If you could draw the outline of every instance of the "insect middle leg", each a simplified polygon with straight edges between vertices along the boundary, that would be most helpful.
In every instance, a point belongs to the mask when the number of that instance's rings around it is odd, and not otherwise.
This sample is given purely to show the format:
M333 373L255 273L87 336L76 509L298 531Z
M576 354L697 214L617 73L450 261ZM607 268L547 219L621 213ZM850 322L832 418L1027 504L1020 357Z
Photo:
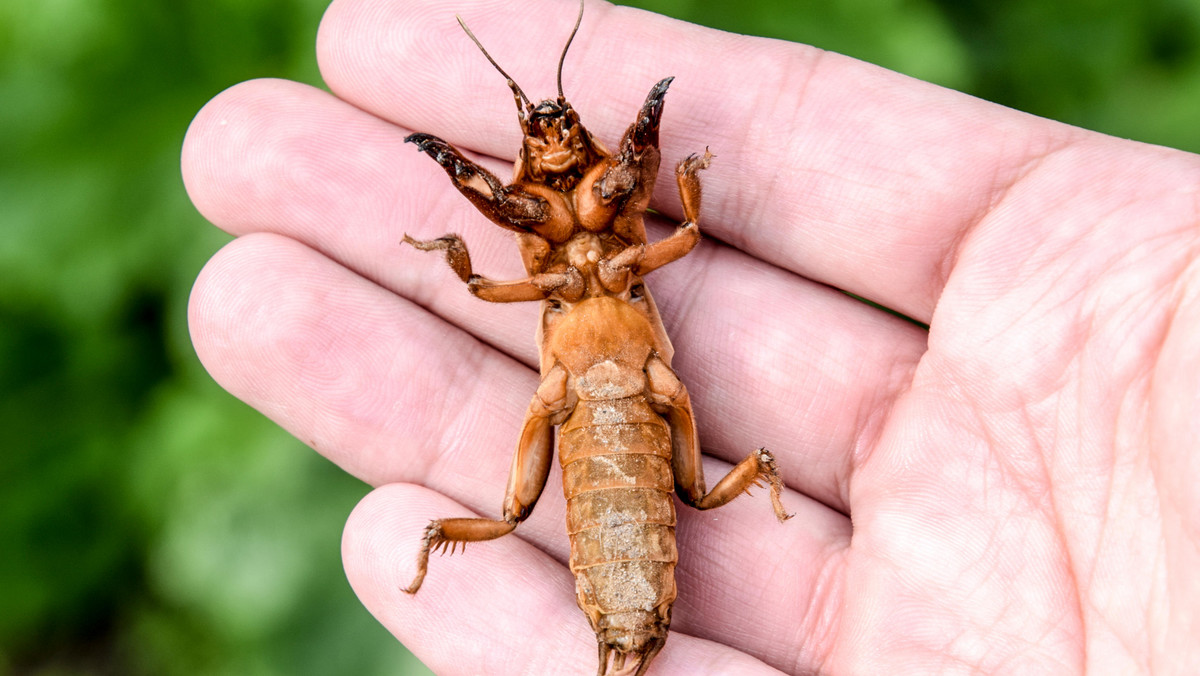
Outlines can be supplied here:
M666 363L656 356L652 356L646 365L647 385L654 398L665 410L672 437L672 467L677 493L683 502L697 509L704 510L720 507L764 480L768 483L770 500L777 519L781 522L791 518L782 505L781 496L783 485L773 455L765 449L758 448L739 463L708 492L706 488L701 461L701 455L687 389Z
M459 278L468 284L468 290L474 295L489 302L520 302L545 299L551 292L557 291L570 298L582 294L584 281L578 271L536 274L526 279L500 282L473 273L469 252L465 244L458 235L450 234L431 240L417 240L405 234L402 241L422 251L443 251L447 263Z
M676 168L676 176L685 219L675 231L666 238L647 245L645 254L635 270L638 275L642 275L681 258L690 252L700 240L699 221L701 198L701 188L698 173L709 166L713 155L706 149L703 155L693 154L681 161Z

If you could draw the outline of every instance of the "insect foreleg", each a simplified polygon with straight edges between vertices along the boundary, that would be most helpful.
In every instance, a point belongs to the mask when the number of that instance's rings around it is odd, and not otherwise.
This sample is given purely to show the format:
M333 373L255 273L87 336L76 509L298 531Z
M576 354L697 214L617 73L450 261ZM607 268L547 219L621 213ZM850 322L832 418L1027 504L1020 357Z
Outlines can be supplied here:
M659 129L663 107L663 100L669 86L674 78L669 76L656 83L649 93L639 113L638 119L628 133L628 138L633 150L637 151L650 146L657 148L659 144Z
M687 389L666 363L656 356L652 356L646 363L647 387L655 402L663 409L672 435L672 467L677 493L683 502L697 509L706 510L722 506L764 479L768 482L771 503L777 519L782 522L791 517L784 509L780 497L783 487L773 456L765 449L757 449L737 465L710 491L706 490L701 459L701 452L696 433Z
M512 532L519 523L529 516L547 481L553 457L553 425L568 412L573 404L567 386L568 373L561 365L555 365L543 379L530 404L511 468L503 506L503 519L469 518L457 518L434 520L426 527L417 561L417 573L405 592L415 594L420 588L427 573L429 557L432 551L449 549L452 554L460 543L492 540Z
M515 186L505 186L495 175L464 156L448 142L430 134L414 133L405 138L405 142L411 142L441 165L450 178L454 186L482 213L495 223L507 229L519 232L528 232L547 221L549 214L545 199L524 192Z
M602 204L635 204L635 211L640 215L649 200L659 165L659 131L664 97L672 78L668 77L655 85L639 112L637 120L626 130L617 152L610 165L596 182L593 189Z

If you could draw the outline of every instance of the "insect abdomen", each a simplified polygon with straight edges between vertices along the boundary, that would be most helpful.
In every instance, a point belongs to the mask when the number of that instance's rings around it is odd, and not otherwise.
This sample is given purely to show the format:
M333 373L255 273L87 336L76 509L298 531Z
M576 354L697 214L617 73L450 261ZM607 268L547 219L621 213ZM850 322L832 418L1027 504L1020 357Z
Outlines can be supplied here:
M616 399L580 401L569 419L560 427L559 450L567 508L567 527L571 544L570 566L577 579L577 601L589 618L599 639L621 652L638 652L651 639L665 636L676 591L673 571L677 561L670 436L666 423L650 407L644 396L640 395Z

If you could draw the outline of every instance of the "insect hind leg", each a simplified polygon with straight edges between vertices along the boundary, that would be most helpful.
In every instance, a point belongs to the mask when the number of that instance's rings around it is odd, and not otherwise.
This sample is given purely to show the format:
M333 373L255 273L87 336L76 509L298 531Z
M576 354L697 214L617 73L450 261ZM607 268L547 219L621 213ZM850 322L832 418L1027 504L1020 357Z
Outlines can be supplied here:
M681 258L689 253L700 241L699 221L701 202L701 187L699 179L699 172L709 167L714 155L706 148L703 155L693 154L681 161L676 168L676 177L685 219L672 235L647 246L644 254L636 268L637 274L642 275Z
M512 532L517 524L517 520L500 520L480 518L451 518L432 521L426 528L418 558L417 573L410 585L402 590L409 594L415 594L421 586L428 570L428 563L431 552L437 550L454 552L460 543L472 542L492 540Z
M672 442L672 469L677 493L683 502L697 509L704 510L720 507L764 480L768 483L772 508L778 520L782 522L792 517L785 510L781 501L783 486L773 455L764 448L757 449L739 463L710 491L706 490L699 443L695 429L689 396L685 387L666 363L656 356L652 356L646 363L645 371L651 399L662 411L671 430Z
M704 493L701 485L700 491L681 491L681 498L694 508L704 510L722 506L744 492L748 494L751 487L760 486L763 479L769 484L769 495L774 513L781 523L794 516L786 512L781 501L783 483L778 471L773 455L764 448L759 448L744 459L719 481L711 491Z

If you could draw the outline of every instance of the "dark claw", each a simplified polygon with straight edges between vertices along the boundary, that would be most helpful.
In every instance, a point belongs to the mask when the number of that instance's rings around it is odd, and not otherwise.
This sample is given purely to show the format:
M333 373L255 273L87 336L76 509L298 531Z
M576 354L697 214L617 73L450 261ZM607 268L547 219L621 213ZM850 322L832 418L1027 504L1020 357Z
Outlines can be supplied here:
M427 154L446 170L452 169L456 177L473 175L474 171L469 163L447 142L435 136L425 133L413 133L405 138L405 142L414 143L419 150Z
M678 164L676 170L678 175L695 174L709 167L714 156L707 147L702 155L695 153L691 154Z
M420 151L427 151L427 145L438 143L445 144L445 142L433 135L425 133L413 133L404 138L405 143L415 143Z
M653 100L657 100L660 105L663 97L674 78L674 76L668 76L654 85L647 97L647 102Z
M663 79L654 85L650 91L641 109L632 137L634 148L639 150L649 146L658 146L658 129L660 124L663 107L663 100L669 86L674 78L670 76Z

